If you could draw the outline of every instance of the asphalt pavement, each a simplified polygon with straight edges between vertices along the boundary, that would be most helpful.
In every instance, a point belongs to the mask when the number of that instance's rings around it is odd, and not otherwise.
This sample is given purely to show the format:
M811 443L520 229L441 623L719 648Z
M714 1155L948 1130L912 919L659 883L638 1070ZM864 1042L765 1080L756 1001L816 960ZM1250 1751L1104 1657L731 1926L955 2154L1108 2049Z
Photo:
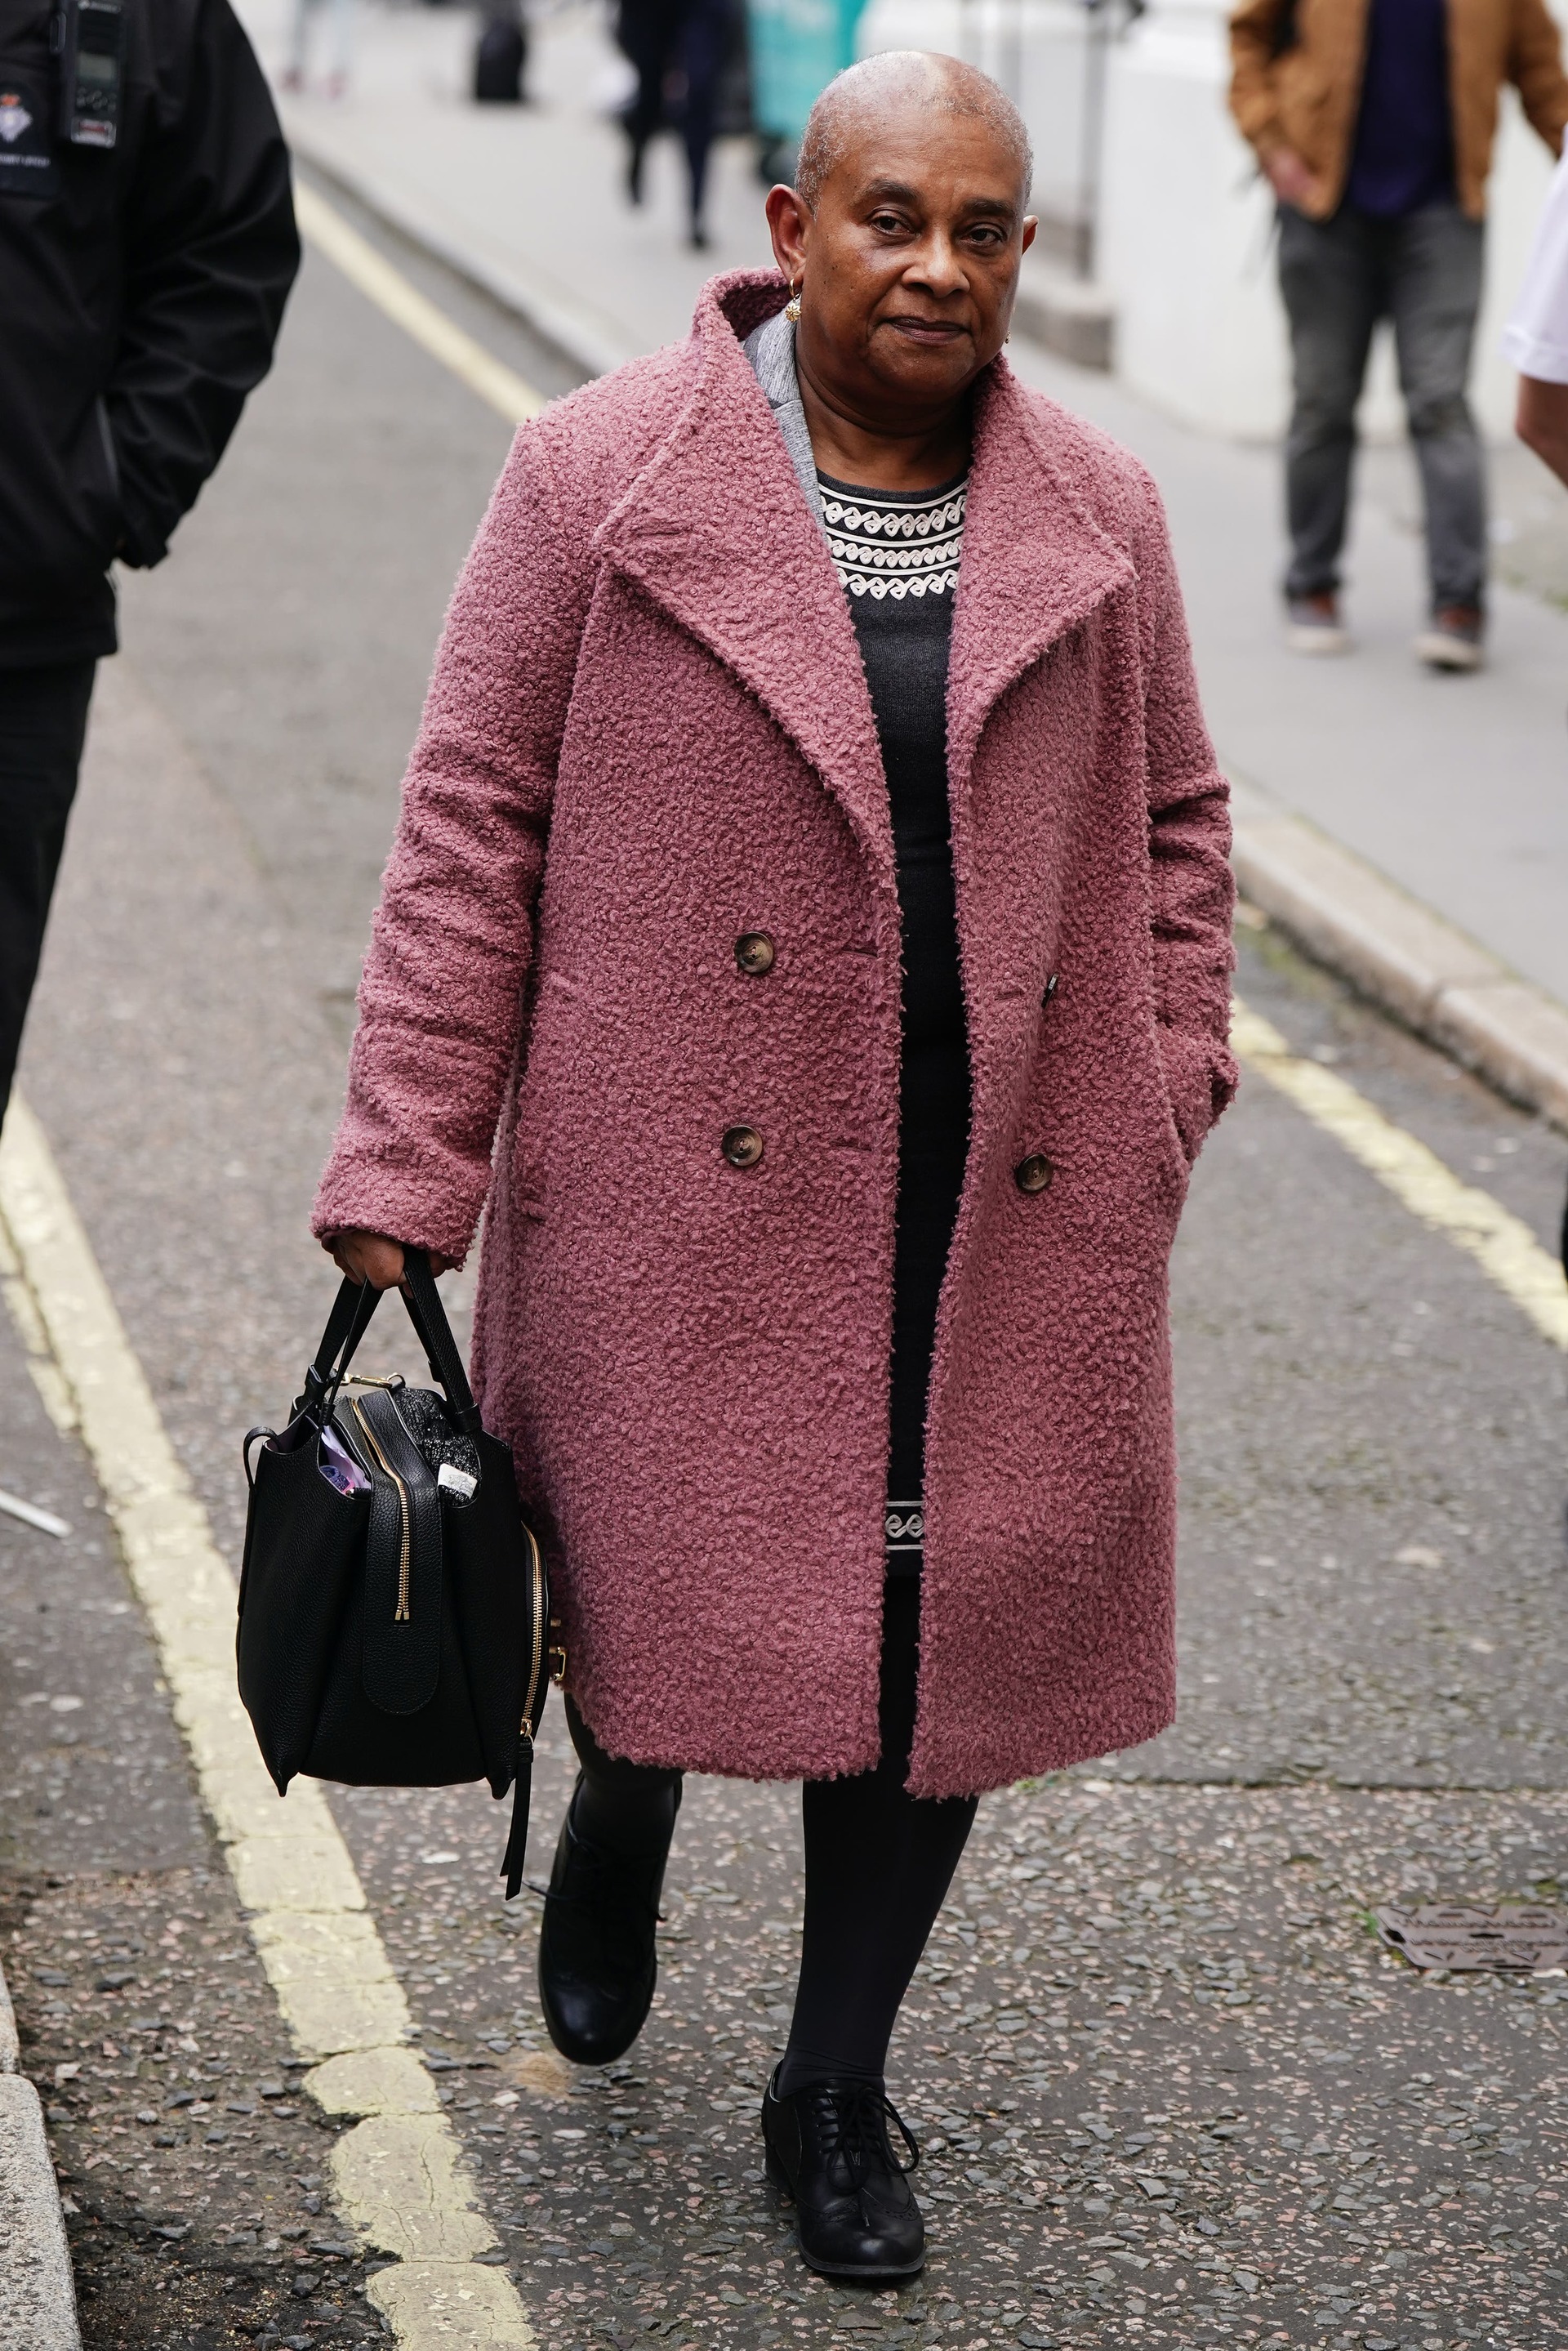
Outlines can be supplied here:
M643 2042L608 2075L576 2075L548 2051L531 1987L537 1898L499 1899L499 1813L483 1791L332 1794L332 1805L541 2342L746 2346L884 2335L906 2344L1544 2346L1564 2340L1563 1980L1420 1977L1378 1946L1367 1912L1396 1898L1557 1899L1568 1875L1562 1355L1485 1275L1267 1086L1251 1081L1199 1162L1173 1272L1182 1460L1181 1720L1138 1752L990 1799L894 2043L891 2090L921 2138L933 2256L918 2285L870 2294L808 2279L762 2175L755 2105L786 2022L800 1903L794 1791L695 1782L671 1861L661 1994ZM504 425L312 254L270 379L166 566L125 584L125 655L106 669L23 1075L169 1429L232 1563L241 1530L240 1433L292 1395L333 1288L305 1221L340 1091L351 988L441 609L507 443ZM0 1891L26 2068L47 2087L89 2346L349 2343L379 2326L325 2189L334 2123L295 2092L289 2050L193 1788L146 1632L26 1313L0 1336L0 1486L59 1511L63 1540L0 1519ZM1248 1003L1552 1243L1565 1171L1563 1144L1244 921L1239 989ZM546 355L428 262L420 282L505 360L539 381ZM542 1876L568 1782L558 1709L545 1740L530 1871ZM390 1311L374 1334L381 1360L409 1359Z

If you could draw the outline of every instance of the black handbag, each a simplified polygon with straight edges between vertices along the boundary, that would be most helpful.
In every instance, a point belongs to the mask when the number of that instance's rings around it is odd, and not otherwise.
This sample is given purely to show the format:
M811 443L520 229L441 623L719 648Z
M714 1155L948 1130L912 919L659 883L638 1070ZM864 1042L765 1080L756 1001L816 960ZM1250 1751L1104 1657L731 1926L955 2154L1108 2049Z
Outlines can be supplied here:
M483 1431L426 1256L407 1249L402 1296L441 1393L354 1376L348 1367L380 1296L371 1286L343 1280L302 1394L283 1430L252 1429L244 1441L249 1498L237 1629L238 1687L279 1794L296 1773L360 1786L440 1786L485 1778L497 1800L514 1788L510 1835L502 1866L509 1899L519 1890L524 1863L534 1743L548 1687L548 1591L540 1547L522 1515L509 1447Z

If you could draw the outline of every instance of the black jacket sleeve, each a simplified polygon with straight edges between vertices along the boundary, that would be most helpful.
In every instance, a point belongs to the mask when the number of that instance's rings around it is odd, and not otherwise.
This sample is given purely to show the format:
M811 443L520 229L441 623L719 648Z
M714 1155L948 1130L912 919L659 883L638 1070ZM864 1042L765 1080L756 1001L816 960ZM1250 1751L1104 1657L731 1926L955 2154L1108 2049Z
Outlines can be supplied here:
M141 568L160 561L173 530L218 463L248 393L265 374L299 258L287 152L262 71L227 0L196 0L193 21L178 10L185 37L177 52L156 59L157 92L132 187L125 228L123 309L107 404L119 474L124 561Z

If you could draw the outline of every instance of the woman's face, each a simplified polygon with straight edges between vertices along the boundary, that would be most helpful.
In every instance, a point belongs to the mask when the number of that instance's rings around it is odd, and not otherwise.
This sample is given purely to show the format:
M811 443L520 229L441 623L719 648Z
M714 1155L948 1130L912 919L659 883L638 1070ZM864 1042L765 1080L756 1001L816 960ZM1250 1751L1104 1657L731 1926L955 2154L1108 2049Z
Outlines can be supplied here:
M1024 218L1016 158L985 120L918 106L888 110L850 140L821 188L815 213L787 188L770 193L768 213L778 266L800 290L799 352L803 370L852 411L867 418L937 413L961 394L998 352L1007 333L1022 253L1033 240L1034 221Z

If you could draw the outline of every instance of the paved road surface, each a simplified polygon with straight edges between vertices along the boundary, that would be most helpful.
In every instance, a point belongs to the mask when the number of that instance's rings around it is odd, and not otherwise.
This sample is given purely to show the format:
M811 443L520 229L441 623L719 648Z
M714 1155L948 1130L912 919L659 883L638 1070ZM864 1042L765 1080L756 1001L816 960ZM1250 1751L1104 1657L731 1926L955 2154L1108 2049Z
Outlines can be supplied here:
M1568 2339L1563 2241L1563 1983L1421 1980L1377 1950L1365 1914L1385 1897L1554 1896L1568 1872L1562 1358L1475 1264L1407 1212L1282 1099L1253 1081L1199 1167L1173 1273L1184 1474L1181 1722L1147 1750L991 1799L894 2046L893 2090L926 2142L933 2262L904 2294L850 2294L805 2278L760 2176L754 2105L786 2019L798 1902L791 1791L694 1785L672 1863L662 1994L646 2039L609 2077L574 2077L548 2054L531 1991L535 1906L498 1901L499 1818L482 1792L332 1798L541 2337L556 2351L608 2340L746 2346L885 2334L898 2343L1482 2345L1532 2351ZM165 569L128 587L125 658L108 671L24 1074L176 1442L233 1559L241 1525L237 1433L288 1397L331 1290L304 1222L337 1101L354 973L441 604L505 446L505 429L317 258L308 258L274 377ZM348 2343L375 2325L321 2187L331 2127L290 2090L289 2052L198 1810L151 1652L78 1446L44 1412L20 1334L0 1327L0 1485L57 1507L74 1531L63 1544L0 1519L0 1803L6 1947L31 2070L47 2084L92 2346ZM1244 925L1239 987L1247 1001L1551 1240L1563 1147ZM421 280L525 375L544 362L476 301L426 270ZM567 1784L557 1714L537 1796L539 1875Z

